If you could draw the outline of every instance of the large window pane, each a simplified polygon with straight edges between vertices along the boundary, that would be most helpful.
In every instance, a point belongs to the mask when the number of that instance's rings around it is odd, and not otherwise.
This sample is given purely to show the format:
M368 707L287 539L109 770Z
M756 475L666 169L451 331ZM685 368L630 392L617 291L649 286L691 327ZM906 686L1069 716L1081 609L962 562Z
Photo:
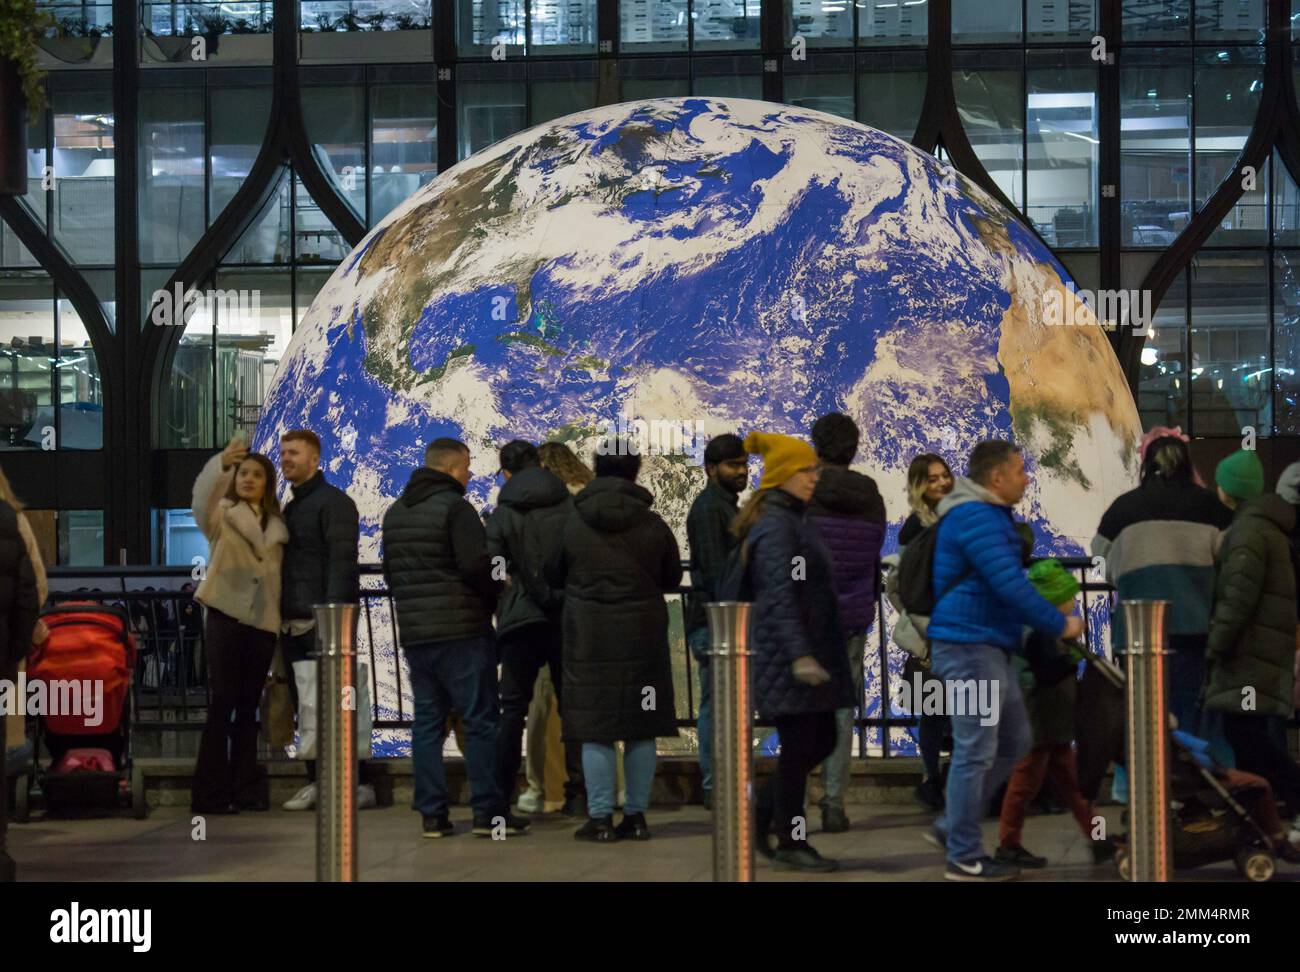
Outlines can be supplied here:
M952 20L953 43L960 44L1014 43L1022 40L1022 0L980 0L973 2L953 3Z
M114 264L114 130L111 92L107 90L80 89L54 92L53 166L55 174L54 237L76 264Z
M1023 89L1023 54L1015 51L991 51L987 52L954 52L953 82L959 114L975 153L1004 194L1018 208L1023 207L1023 144L1025 99Z
M1075 53L1031 53L1028 80L1027 120L1028 178L1026 214L1050 244L1057 247L1090 246L1097 244L1096 186L1099 160L1098 112L1096 91L1097 73L1086 50Z
M521 56L524 52L526 19L523 0L456 0L457 51L464 56L491 56L494 48L509 56Z
M530 54L549 54L594 52L596 48L596 30L597 0L532 0L530 15Z
M1027 7L1028 16L1027 39L1032 42L1059 41L1089 41L1095 32L1097 0L1028 0Z
M1190 12L1191 0L1122 0L1122 24L1123 36L1126 41L1151 41L1188 40L1190 36Z
M526 124L525 86L518 82L462 82L457 84L458 116L458 159L464 159L481 149L523 129Z
M761 59L757 56L692 58L693 77L691 84L691 94L712 97L734 97L761 100L763 96Z
M905 45L924 46L928 37L928 3L902 0L854 0L858 13L858 43L863 46L901 46Z
M926 81L924 54L920 52L863 55L859 60L858 82L858 120L909 142L915 132L924 100Z
M1255 48L1197 50L1194 98L1196 168L1195 173L1197 210L1203 206L1226 176L1233 172L1257 114L1262 86L1262 50ZM1211 239L1212 244L1263 243L1266 229L1261 185L1257 190L1261 194L1254 203L1238 207L1227 222Z
M302 89L303 110L306 127L317 163L329 176L339 194L343 196L355 214L364 222L365 217L366 183L368 175L365 156L364 90L359 87L313 87Z
M570 114L595 107L597 96L597 81L593 79L552 80L533 82L530 87L530 113L529 124L534 125Z
M1273 263L1274 295L1273 323L1274 347L1276 431L1278 435L1289 436L1300 435L1300 250L1287 249L1275 251Z
M685 58L625 58L619 60L620 96L622 101L632 101L644 99L670 97L682 97L690 94L689 63Z
M689 0L620 0L620 48L632 51L687 51L689 44Z
M218 405L218 442L226 441L237 431L245 431L250 438L259 417L265 393L293 330L291 282L288 273L227 271L218 274L215 313L217 340L217 369L220 398Z
M1265 23L1265 9L1267 0L1198 0L1195 6L1195 38L1197 43L1240 42L1262 43Z
M432 84L406 84L371 87L371 224L377 223L390 211L437 175L437 155L436 90Z
M788 73L785 78L785 101L789 104L824 112L850 119L854 118L854 81L852 73L834 74L802 74Z
M294 181L294 207L293 258L296 263L304 263L336 265L353 249L296 175Z
M103 391L97 357L84 324L71 301L65 298L58 301L59 346L57 380L59 392L59 420L58 447L65 449L100 449L103 445Z
M264 204L260 212L224 257L223 262L229 264L269 264L290 262L293 254L292 246L293 222L290 183L286 170L281 170L278 186Z
M1123 239L1128 246L1166 248L1187 223L1191 206L1191 67L1186 50L1153 49L1124 51L1121 68L1121 142L1122 170L1121 187Z
M1192 431L1196 436L1221 435L1239 436L1248 425L1264 436L1271 433L1270 335L1267 255L1254 252L1236 253L1206 250L1192 263L1191 276Z
M809 47L848 47L854 44L853 6L841 0L787 0L786 11L786 33L789 38L801 36Z
M140 121L139 178L140 260L145 263L177 263L186 256L205 230L204 92L200 87L188 88L143 88L138 95Z
M1144 429L1156 425L1177 426L1186 431L1190 428L1188 406L1191 389L1187 356L1187 293L1185 271L1175 279L1154 314L1141 355L1139 377L1138 404L1140 419ZM1130 260L1142 260L1143 254L1123 256L1125 287L1137 289L1141 275L1129 271Z
M1270 168L1270 175L1272 180L1273 206L1272 224L1273 228L1273 241L1275 245L1300 246L1300 190L1279 155L1275 150Z
M58 565L77 566L104 566L104 515L102 510L60 510L57 515L58 537Z
M51 446L56 445L52 412L55 345L54 296L51 281L41 271L0 272L0 450L41 448L43 441Z
M324 62L361 62L426 61L432 56L431 9L430 0L301 0L300 58L303 63Z
M304 316L310 307L316 296L328 281L333 272L332 270L300 269L295 272L295 308L293 325L295 330L301 323Z
M693 32L693 49L699 51L733 49L757 49L760 42L760 28L761 0L693 0L692 6Z
M266 133L271 101L271 90L265 87L217 86L210 88L211 133L209 150L211 170L210 218L215 220L239 189L250 172Z
M214 448L217 444L214 401L213 316L210 301L200 301L195 305L174 355L169 379L162 447L203 449Z

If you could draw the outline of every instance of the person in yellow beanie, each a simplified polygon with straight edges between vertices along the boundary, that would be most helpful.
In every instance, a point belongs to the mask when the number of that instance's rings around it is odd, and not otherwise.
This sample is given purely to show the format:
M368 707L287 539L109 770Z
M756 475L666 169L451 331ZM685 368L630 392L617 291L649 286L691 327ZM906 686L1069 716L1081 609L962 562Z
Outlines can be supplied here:
M812 446L800 439L775 433L753 432L745 439L744 448L763 457L763 473L759 488L737 516L732 528L740 543L739 599L751 601L750 642L755 655L754 695L759 714L775 724L781 741L776 772L758 795L756 831L761 852L782 866L807 871L831 871L839 865L821 856L807 841L804 796L808 774L833 752L837 737L835 710L855 704L829 555L816 530L806 521L805 511L818 479L818 462ZM778 838L775 851L769 843L773 833Z

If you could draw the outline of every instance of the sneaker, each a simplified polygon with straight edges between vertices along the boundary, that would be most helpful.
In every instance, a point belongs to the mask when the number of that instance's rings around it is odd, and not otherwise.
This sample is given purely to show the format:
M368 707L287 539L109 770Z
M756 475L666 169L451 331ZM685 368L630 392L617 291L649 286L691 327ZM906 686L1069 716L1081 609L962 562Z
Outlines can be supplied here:
M544 795L540 792L530 788L520 795L516 805L518 811L528 814L539 814L543 812L544 806Z
M995 860L1001 863L1025 869L1040 869L1045 867L1048 863L1046 858L1034 855L1021 845L1008 846L1004 845L998 847L995 853Z
M962 862L947 862L944 876L947 880L973 882L1001 882L1011 880L1019 876L1019 869L1013 866L1000 863L987 855Z
M612 815L598 818L588 818L585 824L574 833L575 839L597 842L614 842L618 840L619 836L612 823Z
M447 813L436 816L423 816L423 838L439 838L448 837L454 835L454 829Z
M646 822L645 814L639 813L625 813L619 824L614 828L617 836L621 839L648 840L651 835Z
M792 848L777 848L772 856L772 860L779 866L790 869L813 872L830 872L838 869L838 861L822 857L816 850L804 842L800 845Z
M585 794L577 793L566 797L563 805L560 811L561 815L572 817L587 815L587 808Z
M822 810L822 831L828 833L842 833L850 830L850 822L842 808L828 806Z
M377 797L373 785L369 784L362 784L357 787L355 802L356 810L362 810L377 807Z
M941 832L937 826L932 826L921 833L922 839L940 851L946 851L946 836Z
M296 795L283 804L283 809L293 811L314 809L317 801L317 788L315 783L309 783L298 791Z
M504 818L505 834L518 836L526 834L530 826L530 821L507 812L503 814L489 815L475 813L471 832L476 836L485 837L492 837L500 818Z
M945 799L943 790L937 781L930 779L924 779L920 785L915 788L913 795L916 800L929 810L935 812L941 812L945 806Z

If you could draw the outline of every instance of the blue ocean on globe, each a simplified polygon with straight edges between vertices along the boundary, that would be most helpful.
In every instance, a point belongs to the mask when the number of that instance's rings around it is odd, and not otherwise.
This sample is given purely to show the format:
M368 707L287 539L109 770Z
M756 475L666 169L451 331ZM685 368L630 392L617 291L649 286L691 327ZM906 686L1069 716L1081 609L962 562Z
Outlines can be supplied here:
M496 488L496 449L511 438L564 441L588 461L611 428L681 429L671 449L650 443L641 478L684 546L685 512L705 481L697 455L708 435L757 429L805 435L816 417L832 409L852 415L863 431L857 467L878 481L892 522L886 549L892 551L906 508L905 469L917 452L940 452L960 472L969 449L982 438L1013 437L1024 445L1034 484L1018 512L1034 526L1039 554L1081 555L1109 501L1134 483L1140 425L1128 386L1103 331L1071 288L1069 274L1035 235L984 191L928 154L880 131L814 110L747 100L703 97L652 100L601 107L543 124L494 144L443 173L389 214L338 268L311 306L279 364L254 439L255 448L274 457L280 432L306 426L321 435L325 474L354 497L362 515L361 559L373 563L381 556L380 521L435 436L455 436L470 445L474 475L468 496L479 508L491 508ZM386 607L377 601L371 621L380 718L410 713L409 684L387 632ZM880 713L879 655L868 651L867 715ZM1052 300L1072 306L1078 326L1049 326L1043 307ZM402 752L401 733L379 733L382 751ZM888 667L896 673L904 658L893 649Z

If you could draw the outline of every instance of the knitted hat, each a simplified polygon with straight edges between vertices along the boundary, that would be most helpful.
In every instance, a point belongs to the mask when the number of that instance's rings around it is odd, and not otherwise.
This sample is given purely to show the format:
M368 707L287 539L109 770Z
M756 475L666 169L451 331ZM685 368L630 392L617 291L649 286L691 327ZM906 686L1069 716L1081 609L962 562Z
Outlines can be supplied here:
M1221 461L1216 468L1215 482L1227 494L1235 499L1246 500L1256 498L1264 492L1264 470L1256 452L1252 450L1239 449Z
M744 448L751 453L757 453L763 457L763 473L760 483L760 489L779 487L801 469L817 465L816 455L812 447L801 439L777 433L751 432L744 441Z
M1276 491L1286 502L1295 505L1300 505L1300 462L1295 462L1286 467L1279 478Z
M1073 601L1080 590L1080 586L1074 575L1055 558L1035 562L1028 571L1028 579L1042 597L1054 605L1058 605Z

